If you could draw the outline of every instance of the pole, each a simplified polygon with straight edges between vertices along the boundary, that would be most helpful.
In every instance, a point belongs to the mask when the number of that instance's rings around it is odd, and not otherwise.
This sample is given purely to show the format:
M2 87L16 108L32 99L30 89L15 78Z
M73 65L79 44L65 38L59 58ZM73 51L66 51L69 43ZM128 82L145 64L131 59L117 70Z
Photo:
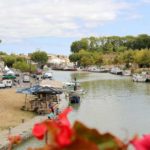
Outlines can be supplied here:
M74 79L75 83L74 87L74 91L78 90L77 89L76 76Z
M31 59L29 59L30 67L30 73L29 71L30 79L30 89L31 87Z

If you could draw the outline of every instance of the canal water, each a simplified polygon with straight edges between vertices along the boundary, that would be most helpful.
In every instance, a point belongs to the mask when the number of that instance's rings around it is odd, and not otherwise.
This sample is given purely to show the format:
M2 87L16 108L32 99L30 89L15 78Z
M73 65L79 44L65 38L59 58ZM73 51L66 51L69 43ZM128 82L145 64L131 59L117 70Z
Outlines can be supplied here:
M72 80L76 77L78 82L80 82L82 87L86 90L86 94L81 97L81 104L74 106L73 105L74 109L72 113L70 113L69 118L72 123L76 120L78 120L82 122L88 126L92 128L97 128L101 132L110 132L123 139L126 139L133 136L137 133L141 135L148 133L150 133L150 116L149 118L150 110L150 83L137 83L132 81L131 77L126 77L114 75L107 73L87 73L71 72L53 71L53 75L55 80L59 80L63 82L67 82ZM25 150L25 148L34 144L35 146L37 145L34 139L30 139L28 143L23 144L22 147L19 147L19 150Z

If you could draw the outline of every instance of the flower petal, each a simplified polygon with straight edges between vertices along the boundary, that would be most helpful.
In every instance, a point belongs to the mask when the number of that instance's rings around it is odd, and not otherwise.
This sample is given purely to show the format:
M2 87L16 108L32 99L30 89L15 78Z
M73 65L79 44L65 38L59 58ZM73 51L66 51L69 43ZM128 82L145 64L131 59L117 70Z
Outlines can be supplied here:
M45 134L47 130L47 128L45 124L43 123L40 124L40 123L36 124L35 124L33 129L32 132L32 133L37 139L42 140L43 139Z
M57 144L61 147L67 146L67 145L71 144L71 139L73 138L71 138L73 134L72 129L70 127L62 125L59 126L60 130L59 132L56 136L56 140Z
M131 142L136 149L137 150L150 150L150 135L145 135L140 139L135 139Z
M62 124L68 126L70 126L70 123L67 117L68 113L72 111L72 107L67 107L69 108L66 108L63 112L58 115L58 118L61 123Z

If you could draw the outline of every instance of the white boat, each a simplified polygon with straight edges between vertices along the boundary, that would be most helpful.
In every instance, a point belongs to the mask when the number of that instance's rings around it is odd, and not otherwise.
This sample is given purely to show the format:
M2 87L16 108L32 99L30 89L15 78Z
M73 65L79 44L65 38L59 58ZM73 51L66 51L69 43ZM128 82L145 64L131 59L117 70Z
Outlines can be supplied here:
M146 82L147 79L145 75L139 74L134 74L132 78L134 80L132 81L139 82Z
M74 93L78 95L80 95L85 94L85 90L80 87L80 83L78 82L64 82L63 88L65 92L70 93Z
M109 72L109 69L103 68L94 68L87 70L90 72L103 73Z
M100 69L98 68L92 67L90 68L86 71L91 72L95 72L99 73L100 71Z
M64 82L63 84L64 88L74 88L75 84L77 85L75 86L80 86L79 82Z
M122 72L123 76L131 76L131 70L125 70Z
M111 69L110 72L110 73L118 75L122 75L123 71L124 70L119 69L121 68L115 67Z
M65 82L64 81L63 86L64 91L68 92L69 91L74 91L78 89L80 89L80 85L79 82Z

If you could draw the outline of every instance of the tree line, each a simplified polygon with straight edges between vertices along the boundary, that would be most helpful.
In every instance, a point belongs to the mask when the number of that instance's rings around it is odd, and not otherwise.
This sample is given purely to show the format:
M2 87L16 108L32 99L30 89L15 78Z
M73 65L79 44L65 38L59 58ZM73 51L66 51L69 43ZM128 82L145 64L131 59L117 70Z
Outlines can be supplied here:
M71 52L74 53L78 52L82 49L90 51L99 51L104 53L111 52L120 52L131 49L133 50L149 49L150 47L150 36L146 34L141 34L137 36L122 36L124 37L116 36L110 36L96 37L82 38L82 39L78 41L74 41L71 45Z
M76 62L80 66L84 66L84 67L92 65L99 65L99 66L103 65L107 65L116 64L114 65L125 64L127 68L131 66L131 64L136 64L140 67L149 67L150 65L150 50L149 52L150 44L150 36L146 34L141 34L137 36L126 36L122 37L116 36L98 37L94 37L84 38L78 41L74 41L71 45L71 50L72 54L69 57L69 58L71 62Z
M0 51L0 56L1 60L3 60L6 66L7 65L9 67L21 70L23 72L35 72L38 66L39 67L40 67L46 63L47 63L48 57L47 53L44 51L38 50L34 52L30 54L31 55L27 58L23 56L15 55L17 54L12 54L8 55L8 54L2 51ZM38 64L36 65L35 65L31 62L34 62Z

